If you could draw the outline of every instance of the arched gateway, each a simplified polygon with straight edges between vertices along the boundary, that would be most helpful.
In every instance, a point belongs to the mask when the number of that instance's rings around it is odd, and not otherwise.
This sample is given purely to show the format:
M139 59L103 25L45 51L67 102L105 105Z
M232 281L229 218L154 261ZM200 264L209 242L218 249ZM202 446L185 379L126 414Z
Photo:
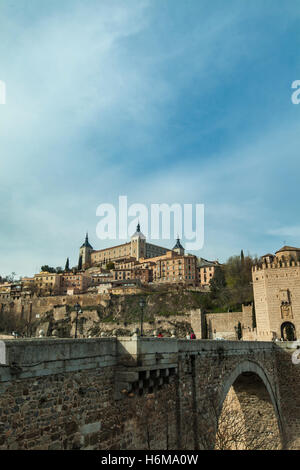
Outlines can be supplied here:
M284 340L289 341L294 341L297 339L296 336L296 330L294 324L290 322L284 322L281 326L281 336Z

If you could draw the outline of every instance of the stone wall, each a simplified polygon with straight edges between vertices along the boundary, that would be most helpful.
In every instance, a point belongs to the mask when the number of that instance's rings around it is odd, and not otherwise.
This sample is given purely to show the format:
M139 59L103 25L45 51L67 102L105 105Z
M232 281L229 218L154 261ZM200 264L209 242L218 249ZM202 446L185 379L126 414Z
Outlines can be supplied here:
M247 333L248 331L252 331L253 329L252 306L244 306L243 304L241 312L209 313L205 314L207 333L207 339L213 339L219 337L226 339L234 340L238 339L237 336L237 332L238 324L241 323L242 333Z
M28 296L24 297L20 295L18 298L0 299L0 306L4 314L8 315L13 315L27 321L33 321L36 319L36 315L43 315L52 310L56 306L62 306L66 305L73 306L79 302L82 307L91 306L95 306L103 304L106 305L109 300L110 296L106 294L81 294L77 295L55 296L42 297L34 296Z
M140 449L161 448L176 448L177 441L176 426L176 393L174 379L168 378L164 387L143 395L138 393L116 399L118 368L116 339L102 339L97 341L89 340L61 340L11 341L6 342L6 364L0 367L0 449L121 449L136 448ZM119 378L119 389L123 385Z
M282 411L287 442L289 442L289 448L294 449L300 449L300 398L299 394L300 384L300 364L293 363L292 359L292 355L295 349L288 349L284 346L292 346L284 343L279 343L279 347L276 348L276 365L278 380L278 386L280 391L279 398L279 405Z
M191 449L214 448L217 430L216 423L231 386L239 393L240 406L247 404L248 419L245 424L249 429L261 422L259 433L264 437L272 433L280 439L282 445L300 448L298 436L300 431L300 403L297 394L297 385L300 381L299 365L291 365L290 355L272 343L223 341L161 339L156 338L103 338L99 339L57 340L53 339L5 341L5 362L0 367L0 449Z
M200 309L195 309L190 311L191 319L191 327L195 333L197 338L215 339L216 338L230 340L238 340L237 334L238 324L241 323L242 337L241 339L254 341L257 339L256 330L253 326L253 309L252 305L247 305L249 306L242 305L242 312L202 313Z

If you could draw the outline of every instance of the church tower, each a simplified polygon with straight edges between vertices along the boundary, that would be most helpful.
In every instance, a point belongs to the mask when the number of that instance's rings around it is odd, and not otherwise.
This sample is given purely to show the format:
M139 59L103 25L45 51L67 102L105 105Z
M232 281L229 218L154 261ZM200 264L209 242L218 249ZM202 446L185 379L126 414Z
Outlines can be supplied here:
M141 258L145 258L146 256L146 238L140 230L140 224L138 223L136 231L131 237L131 257L137 258L135 259L138 260Z
M177 254L181 255L184 255L185 251L182 245L181 245L179 237L178 236L177 241L175 245L172 250L173 252L174 250Z
M85 241L81 247L80 246L79 256L78 269L84 269L90 266L91 260L91 252L93 251L93 247L90 244L88 240L88 233L86 233L86 236Z

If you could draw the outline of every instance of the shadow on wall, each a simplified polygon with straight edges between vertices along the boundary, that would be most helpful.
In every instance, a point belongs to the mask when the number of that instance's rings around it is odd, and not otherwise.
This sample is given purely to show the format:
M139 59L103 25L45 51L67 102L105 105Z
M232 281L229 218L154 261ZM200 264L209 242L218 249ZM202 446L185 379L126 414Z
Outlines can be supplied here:
M278 450L282 448L280 432L277 416L269 393L261 378L256 374L252 372L245 372L239 375L230 388L226 397L223 403L222 410L218 419L218 425L216 436L215 449L220 450Z

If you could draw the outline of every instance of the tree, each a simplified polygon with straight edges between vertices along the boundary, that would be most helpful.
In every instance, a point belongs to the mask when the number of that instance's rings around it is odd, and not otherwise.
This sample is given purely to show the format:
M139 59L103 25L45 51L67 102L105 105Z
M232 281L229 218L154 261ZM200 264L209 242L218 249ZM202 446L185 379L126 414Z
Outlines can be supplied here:
M109 270L115 269L114 268L115 266L113 262L108 262L106 265L106 269Z
M11 283L14 282L14 281L16 274L15 272L10 273L12 274L5 276L6 277L2 278L2 282L7 282Z
M48 265L44 265L42 266L41 267L41 271L43 272L54 273L56 272L55 268L51 267Z
M82 255L80 255L79 258L78 265L78 269L79 271L82 270Z
M268 392L260 378L254 374L241 374L232 385L228 391L227 395L220 409L220 399L222 395L214 388L208 386L215 376L213 360L206 370L206 374L201 384L201 390L210 390L209 395L202 398L199 392L198 435L200 448L206 450L271 450L280 449L281 445L279 428L274 408ZM183 435L191 426L187 423Z
M242 249L240 255L230 257L224 265L216 267L214 275L210 282L210 290L208 299L206 299L207 310L218 312L223 311L233 311L241 308L242 304L248 304L253 303L252 272L252 267L258 264L259 262L258 258L250 255L245 256Z
M69 262L69 258L67 258L65 266L65 271L68 272L70 271Z
M51 267L48 265L44 265L42 266L41 267L41 272L46 272L55 274L55 273L59 274L63 272L63 271L62 267L58 267L54 268L55 267Z
M255 407L253 407L252 413L247 415L247 423L245 423L245 417L233 393L228 393L228 396L224 402L221 414L218 417L218 426L216 435L215 450L278 450L280 446L279 436L274 435L272 425L268 422L260 427L257 426L257 417ZM256 430L253 432L250 430Z
M252 273L252 267L258 263L258 259L255 257L240 255L242 256L233 256L228 259L225 265L225 276L230 302L230 307L235 308L240 308L241 304L245 304L253 302Z
M217 296L220 291L226 287L226 283L224 271L221 266L217 266L214 271L214 275L210 281L210 290L213 296Z

